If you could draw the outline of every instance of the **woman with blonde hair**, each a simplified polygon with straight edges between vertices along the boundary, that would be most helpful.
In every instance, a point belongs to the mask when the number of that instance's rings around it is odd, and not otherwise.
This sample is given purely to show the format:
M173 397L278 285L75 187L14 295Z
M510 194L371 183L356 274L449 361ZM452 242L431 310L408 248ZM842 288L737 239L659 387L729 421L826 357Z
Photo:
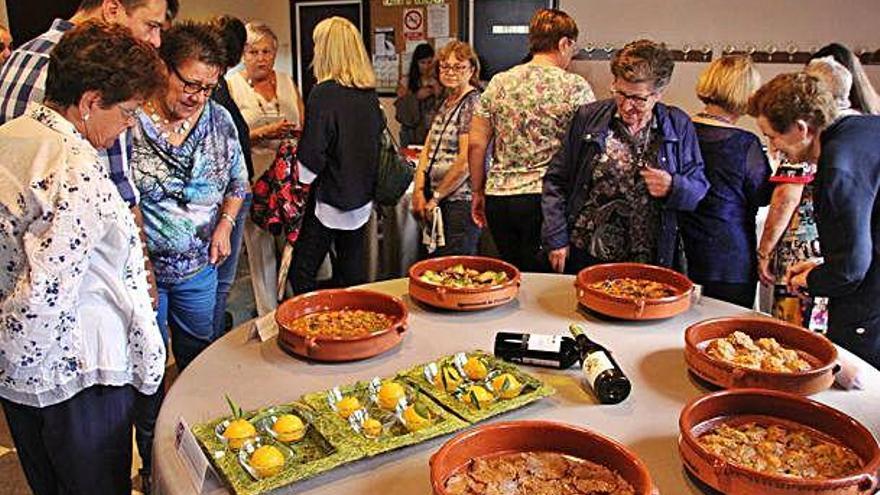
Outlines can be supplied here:
M372 210L378 167L380 136L383 129L383 118L375 89L376 79L359 31L352 23L342 17L331 17L320 22L313 31L314 47L313 71L317 81L308 98L305 123L298 150L300 178L302 182L313 184L289 275L295 294L315 290L317 272L332 243L335 251L333 262L333 283L343 287L366 282L365 246L366 225Z
M687 258L689 278L702 285L704 294L749 308L753 306L757 287L756 216L758 208L769 203L772 187L768 180L772 171L758 136L735 125L739 118L747 112L749 98L760 86L762 78L748 56L731 55L716 60L700 75L696 89L698 97L705 105L704 109L693 117L702 156L705 162L705 172L711 187L695 211L682 213L680 220Z

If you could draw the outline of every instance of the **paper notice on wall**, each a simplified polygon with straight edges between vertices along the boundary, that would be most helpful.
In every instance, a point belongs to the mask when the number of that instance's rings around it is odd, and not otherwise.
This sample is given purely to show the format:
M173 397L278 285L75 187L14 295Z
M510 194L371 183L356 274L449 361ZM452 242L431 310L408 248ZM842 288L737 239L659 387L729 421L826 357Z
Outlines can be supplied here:
M448 4L427 5L427 38L440 38L449 36L450 32L449 8Z
M399 57L396 53L392 55L373 55L373 66L377 81L377 87L380 89L396 89L400 75L399 66Z
M425 11L421 8L407 8L403 10L403 35L406 40L425 40Z
M374 49L373 54L383 56L396 54L397 51L395 43L395 29L392 27L376 27L374 30Z

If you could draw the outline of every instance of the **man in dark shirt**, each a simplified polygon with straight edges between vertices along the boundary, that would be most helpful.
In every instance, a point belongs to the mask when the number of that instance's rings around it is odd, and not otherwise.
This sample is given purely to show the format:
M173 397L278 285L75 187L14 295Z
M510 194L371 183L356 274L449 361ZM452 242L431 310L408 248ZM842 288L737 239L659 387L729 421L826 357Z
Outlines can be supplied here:
M801 73L779 75L761 88L750 100L750 112L773 148L785 155L791 163L807 162L817 164L815 210L824 262L813 260L796 264L788 268L787 281L791 290L804 290L813 295L830 297L828 337L880 369L880 278L880 151L880 116L848 116L838 118L835 103L830 91L814 76Z

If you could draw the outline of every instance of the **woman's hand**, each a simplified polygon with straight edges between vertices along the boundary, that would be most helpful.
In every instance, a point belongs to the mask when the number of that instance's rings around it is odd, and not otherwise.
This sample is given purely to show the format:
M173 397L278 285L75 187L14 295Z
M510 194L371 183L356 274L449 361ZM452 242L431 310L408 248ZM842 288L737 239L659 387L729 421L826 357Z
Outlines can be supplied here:
M793 293L808 290L808 284L807 279L811 271L821 263L811 260L807 261L799 262L789 267L786 272L786 281L789 291Z
M564 247L552 250L548 254L549 261L553 270L558 273L563 273L565 269L566 260L568 256L569 250L569 246L564 246Z
M413 192L411 200L411 210L416 219L421 220L423 219L426 202L424 195L422 191L417 190Z
M230 237L232 230L232 224L224 218L221 218L213 232L209 249L209 263L216 265L221 264L231 253L231 246Z
M487 226L487 222L485 208L485 194L475 191L472 194L472 198L471 213L473 222L480 228L484 228Z
M757 270L759 278L763 285L772 287L775 282L775 278L773 274L770 269L770 260L769 255L768 257L758 258Z
M297 130L300 126L296 123L285 119L259 127L256 131L258 138L263 140L278 139L282 139L291 135L293 131Z

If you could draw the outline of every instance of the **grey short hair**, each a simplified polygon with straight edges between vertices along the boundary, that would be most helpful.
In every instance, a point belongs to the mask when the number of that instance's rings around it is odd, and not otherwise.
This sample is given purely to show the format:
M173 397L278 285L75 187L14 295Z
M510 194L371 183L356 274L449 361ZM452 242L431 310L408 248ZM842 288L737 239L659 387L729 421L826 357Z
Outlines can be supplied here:
M259 21L251 21L246 24L247 38L246 45L257 43L267 37L272 40L273 46L276 50L278 47L278 38L274 32L266 23Z
M818 78L824 84L831 93L839 110L844 110L850 108L851 104L849 96L853 82L853 77L850 71L843 65L838 62L831 56L827 56L811 60L805 68L804 72Z

